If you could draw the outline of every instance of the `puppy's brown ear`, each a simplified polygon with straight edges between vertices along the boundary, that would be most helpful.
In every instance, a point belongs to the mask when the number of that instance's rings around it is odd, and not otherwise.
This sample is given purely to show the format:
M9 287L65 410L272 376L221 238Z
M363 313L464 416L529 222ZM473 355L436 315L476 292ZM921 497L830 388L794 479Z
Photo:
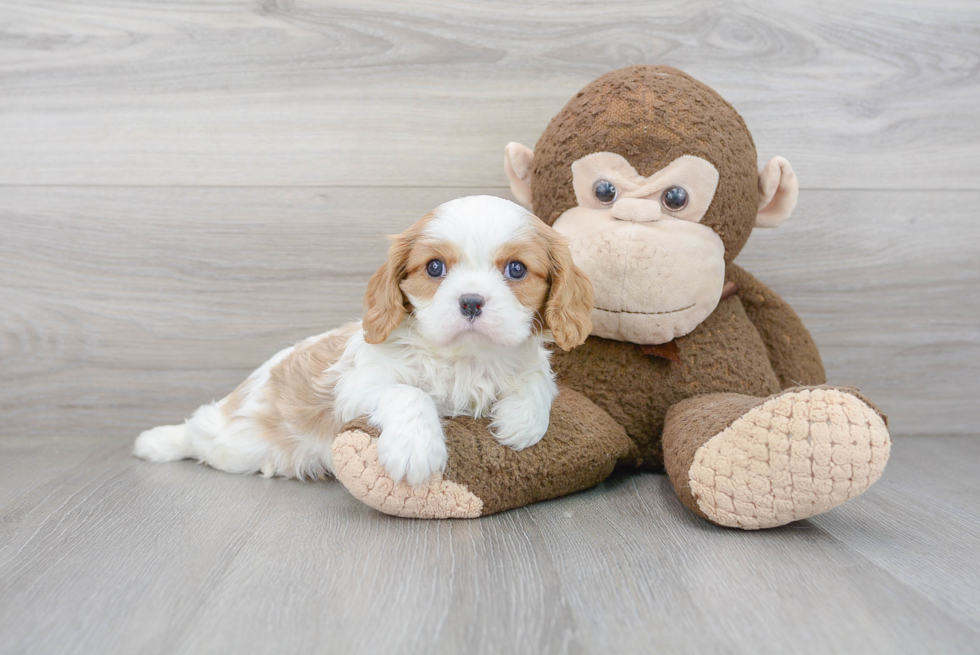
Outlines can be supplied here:
M548 242L551 271L551 285L548 299L545 305L545 322L550 329L558 346L566 351L584 343L592 329L591 316L594 304L594 292L592 284L587 275L574 264L567 242L564 236L542 223L541 230Z
M400 324L405 314L405 298L400 288L400 284L405 275L406 262L413 240L408 232L392 237L392 242L388 254L388 259L370 278L364 300L364 315L362 323L365 341L371 344L382 344L394 329Z

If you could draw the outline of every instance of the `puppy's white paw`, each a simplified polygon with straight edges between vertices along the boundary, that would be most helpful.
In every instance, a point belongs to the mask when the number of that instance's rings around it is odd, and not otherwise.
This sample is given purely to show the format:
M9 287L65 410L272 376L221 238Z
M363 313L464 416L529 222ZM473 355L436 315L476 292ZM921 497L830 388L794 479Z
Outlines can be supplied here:
M167 462L182 459L190 456L187 440L187 425L166 425L153 428L140 434L134 444L134 453L137 457L154 462Z
M548 429L550 417L550 402L546 404L542 401L518 395L503 397L494 405L491 411L492 422L490 428L498 442L515 450L522 450L539 442Z
M428 480L433 474L443 472L449 459L441 424L436 416L435 421L423 419L410 420L383 427L377 446L378 459L394 482L404 479L412 486L417 486Z

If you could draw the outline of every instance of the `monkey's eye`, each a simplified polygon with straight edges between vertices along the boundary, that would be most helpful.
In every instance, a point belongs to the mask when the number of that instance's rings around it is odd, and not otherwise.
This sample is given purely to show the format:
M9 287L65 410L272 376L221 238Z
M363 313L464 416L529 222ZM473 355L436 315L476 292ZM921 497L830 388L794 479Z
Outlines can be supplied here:
M688 203L688 193L683 187L675 186L667 189L663 192L661 200L664 207L669 211L678 211L684 208Z
M526 276L527 272L526 266L521 261L512 261L507 266L505 270L505 276L513 280L518 280L522 279Z
M426 267L426 271L429 276L435 278L442 277L445 272L445 266L444 262L438 259L434 259L429 262Z
M609 180L600 180L595 183L593 190L595 197L601 204L611 204L617 199L618 191L614 185Z

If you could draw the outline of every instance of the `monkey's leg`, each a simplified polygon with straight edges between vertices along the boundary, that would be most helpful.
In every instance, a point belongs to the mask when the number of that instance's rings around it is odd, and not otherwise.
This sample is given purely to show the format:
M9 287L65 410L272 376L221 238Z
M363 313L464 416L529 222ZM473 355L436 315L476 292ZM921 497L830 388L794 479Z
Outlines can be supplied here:
M793 387L768 398L756 398L734 394L712 394L689 399L672 406L666 417L663 438L665 466L676 492L684 504L701 516L722 526L752 529L775 527L823 513L863 493L881 476L890 452L890 439L884 415L854 388Z
M358 500L387 514L418 518L474 518L569 494L599 484L610 474L619 459L636 456L635 447L621 426L602 410L577 392L563 387L552 408L549 430L539 443L522 451L515 451L499 444L487 428L488 421L463 418L449 420L443 424L450 458L445 474L434 476L422 486L412 487L405 482L393 483L377 460L377 430L363 421L355 421L346 425L334 442L332 452L337 477Z

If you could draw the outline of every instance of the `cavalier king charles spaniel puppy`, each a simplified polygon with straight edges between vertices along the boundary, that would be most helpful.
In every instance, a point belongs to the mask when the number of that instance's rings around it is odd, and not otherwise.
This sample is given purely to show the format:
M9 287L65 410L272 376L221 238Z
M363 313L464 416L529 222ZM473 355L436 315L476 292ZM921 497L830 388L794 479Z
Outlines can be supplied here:
M574 265L565 238L520 206L493 196L464 197L441 205L392 240L387 259L368 283L363 321L311 337L272 356L225 399L203 406L182 425L156 427L141 434L135 442L135 455L158 463L192 457L223 471L314 479L333 472L331 444L345 422L363 416L380 429L377 456L393 480L418 485L445 468L447 457L441 418L458 416L489 417L491 431L500 443L518 450L537 444L547 430L551 405L557 391L545 343L551 341L566 350L583 343L590 332L593 289L588 277Z

